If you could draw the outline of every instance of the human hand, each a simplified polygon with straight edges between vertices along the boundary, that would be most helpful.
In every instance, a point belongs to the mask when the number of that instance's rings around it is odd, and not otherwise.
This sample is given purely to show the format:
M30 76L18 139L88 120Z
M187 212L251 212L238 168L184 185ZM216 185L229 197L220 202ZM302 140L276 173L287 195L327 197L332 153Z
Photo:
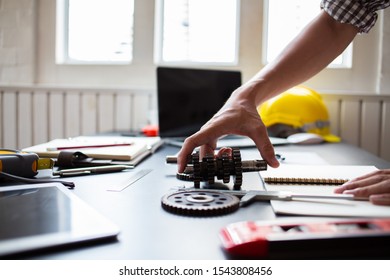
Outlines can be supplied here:
M187 159L196 147L200 147L200 157L202 158L207 154L213 154L219 137L229 134L233 134L247 136L253 140L257 147L263 159L272 167L278 167L279 163L275 156L273 147L268 137L267 131L257 111L256 105L248 98L242 97L250 95L247 93L251 90L251 86L243 86L235 91L222 108L197 132L186 139L182 148L178 155L178 172L183 172L187 163Z
M382 170L378 170L365 175L354 179L344 184L340 187L334 190L337 193L352 194L357 197L368 197L370 201L374 204L379 205L390 205L390 169L386 169Z

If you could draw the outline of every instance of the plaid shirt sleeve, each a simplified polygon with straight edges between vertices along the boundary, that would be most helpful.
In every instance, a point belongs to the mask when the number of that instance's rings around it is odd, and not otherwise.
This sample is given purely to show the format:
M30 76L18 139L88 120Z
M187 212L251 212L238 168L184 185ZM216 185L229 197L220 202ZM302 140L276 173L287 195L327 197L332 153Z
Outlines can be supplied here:
M390 0L321 0L321 8L326 12L333 18L338 21L342 23L346 23L351 24L359 29L359 33L368 33L373 26L374 26L378 16L376 11L387 8L390 4Z

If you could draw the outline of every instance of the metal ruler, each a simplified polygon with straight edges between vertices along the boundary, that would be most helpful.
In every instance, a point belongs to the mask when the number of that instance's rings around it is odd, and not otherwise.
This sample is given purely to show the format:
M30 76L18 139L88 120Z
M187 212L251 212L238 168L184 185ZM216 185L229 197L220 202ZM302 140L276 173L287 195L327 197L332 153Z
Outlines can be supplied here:
M107 190L107 191L120 192L122 191L133 184L134 183L139 180L146 175L152 171L152 169L143 169L133 174L132 174L130 178L126 180L126 182L122 184L117 184L119 185L109 187Z

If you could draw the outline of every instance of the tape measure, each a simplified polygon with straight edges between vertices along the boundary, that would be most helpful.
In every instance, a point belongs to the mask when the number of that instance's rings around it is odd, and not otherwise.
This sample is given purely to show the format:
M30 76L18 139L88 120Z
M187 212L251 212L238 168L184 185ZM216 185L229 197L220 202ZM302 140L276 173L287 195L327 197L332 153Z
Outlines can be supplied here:
M4 149L0 149L0 172L2 172L17 176L28 178L32 178L38 174L38 170L43 169L49 169L53 168L54 164L53 160L49 158L40 158L37 154L33 153L29 153L23 152L16 150Z

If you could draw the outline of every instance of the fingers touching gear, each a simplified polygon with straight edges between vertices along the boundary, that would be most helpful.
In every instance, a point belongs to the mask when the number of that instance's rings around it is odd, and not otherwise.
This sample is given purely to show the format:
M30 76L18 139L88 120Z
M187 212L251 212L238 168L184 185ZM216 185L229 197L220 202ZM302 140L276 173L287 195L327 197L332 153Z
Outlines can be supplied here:
M201 161L198 152L192 154L189 159L187 167L183 173L177 173L177 179L188 181L194 181L194 188L200 188L200 181L208 182L208 184L215 184L215 177L220 180L223 180L223 183L229 183L231 175L233 177L235 190L240 190L243 182L243 172L259 171L267 169L267 163L263 160L258 160L242 161L240 150L237 148L232 148L232 155L224 154L215 158L214 155L206 155Z

